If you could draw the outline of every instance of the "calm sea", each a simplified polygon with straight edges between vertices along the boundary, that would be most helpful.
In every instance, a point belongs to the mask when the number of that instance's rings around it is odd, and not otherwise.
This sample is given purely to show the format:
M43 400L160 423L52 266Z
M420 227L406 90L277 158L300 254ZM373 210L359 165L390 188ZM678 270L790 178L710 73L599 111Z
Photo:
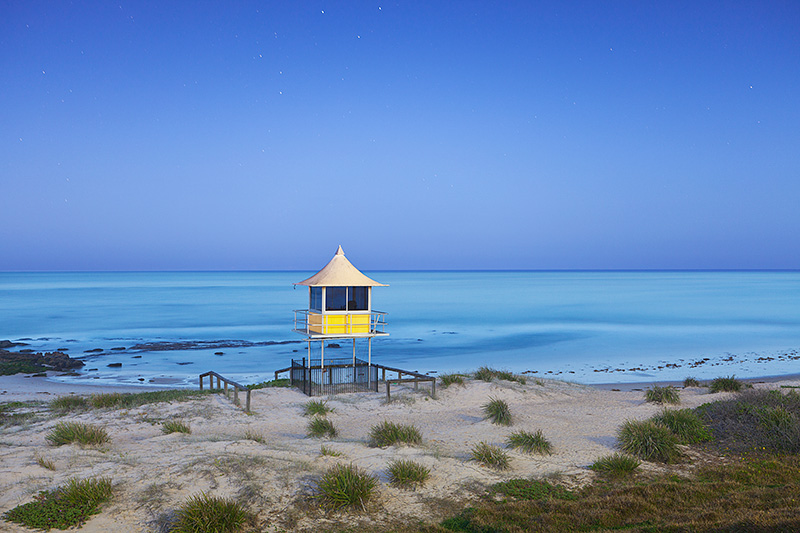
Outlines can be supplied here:
M367 275L391 286L374 288L373 308L387 312L389 337L374 340L373 362L424 372L468 371L484 365L589 383L706 378L732 374L747 377L800 373L800 272L506 272L368 272ZM312 272L171 272L167 273L0 273L0 339L27 342L36 352L63 349L87 362L80 377L58 379L97 383L149 383L153 380L173 380L180 384L196 383L198 374L211 369L245 383L263 381L305 354L305 343L263 345L269 341L299 341L302 337L292 332L293 310L307 307L307 288L292 286ZM188 343L168 350L132 348L142 343ZM326 350L326 357L351 356L350 345Z

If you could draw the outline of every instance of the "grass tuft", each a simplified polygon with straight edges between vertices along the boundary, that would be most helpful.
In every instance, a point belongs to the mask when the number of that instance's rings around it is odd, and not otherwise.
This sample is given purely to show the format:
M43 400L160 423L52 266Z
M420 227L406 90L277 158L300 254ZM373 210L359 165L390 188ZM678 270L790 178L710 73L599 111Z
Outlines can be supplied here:
M461 374L451 373L446 374L440 374L439 379L443 388L446 388L453 384L464 385L464 378Z
M505 470L510 468L510 459L507 453L497 446L491 445L481 442L474 446L471 452L471 459L484 466L500 470Z
M335 450L327 446L323 445L320 448L320 454L324 456L339 457L343 455L342 453Z
M177 533L230 533L242 531L247 524L253 520L253 516L245 509L243 505L233 500L212 496L206 493L201 493L190 498L176 511L176 522L170 531Z
M104 428L95 426L89 424L74 422L61 422L56 424L52 430L46 435L45 439L52 445L59 446L76 442L82 445L99 445L109 442L110 438Z
M309 422L307 426L307 436L315 438L320 438L327 437L332 438L336 437L338 433L331 421L325 418L317 417L313 417Z
M525 376L514 374L508 371L500 370L482 366L474 374L475 379L490 382L494 379L505 380L507 381L518 382L522 384L526 384L527 380Z
M138 393L110 393L94 394L90 396L88 401L91 406L95 408L111 408L126 409L154 403L178 401L187 401L197 399L217 392L213 390L202 390L170 389L168 390L154 391Z
M545 480L523 479L514 479L507 481L494 484L489 489L490 495L499 494L519 500L543 500L551 498L563 500L578 500L577 496L567 489L559 485L554 485Z
M84 410L89 408L89 402L85 397L81 396L68 395L70 396L62 396L55 399L50 402L50 408L60 411L71 411Z
M513 433L507 437L506 442L510 448L517 448L527 453L531 454L535 453L539 454L548 455L552 454L552 445L544 436L541 430L538 430L534 433L520 431Z
M667 427L651 420L643 421L628 420L619 428L617 437L620 449L645 461L669 463L675 462L681 455L677 447L678 439Z
M728 392L739 392L744 387L744 383L736 379L734 375L727 377L720 377L716 378L709 384L709 393Z
M333 408L328 407L326 401L320 400L309 400L304 406L303 411L303 416L326 416L328 413L333 412Z
M629 455L616 453L599 458L592 464L590 468L595 471L612 478L619 478L626 477L638 468L641 464L639 460Z
M244 432L243 438L246 440L251 440L258 443L263 444L265 440L262 434L249 429Z
M110 500L113 492L112 480L106 478L78 480L72 478L67 481L66 485L51 491L43 491L31 502L15 507L2 515L3 519L31 528L48 530L53 528L62 530L83 524L89 516L98 513L102 504Z
M494 424L508 426L512 425L512 416L508 404L503 400L490 397L488 402L482 406L484 414L484 419L488 419Z
M341 509L346 507L357 506L364 509L367 503L374 494L378 482L377 478L353 465L343 465L339 464L332 467L326 471L317 483L316 492L322 506L333 509Z
M385 421L372 427L369 434L369 446L374 447L385 447L400 444L417 445L422 442L421 432L413 425L408 425L396 424L392 422Z
M709 429L695 412L689 409L680 409L678 410L666 410L660 414L653 417L652 420L657 423L667 427L677 436L681 444L693 444L712 440L713 436Z
M645 392L645 400L650 403L667 404L680 404L680 399L679 394L676 388L672 386L663 387L655 385Z
M190 426L179 420L170 420L162 423L162 431L164 434L179 433L190 434L191 430Z
M256 384L250 384L245 386L250 390L254 390L266 388L286 388L291 387L291 380L288 378L281 378L281 379L266 381Z
M412 488L425 483L430 475L430 469L419 463L409 460L401 460L391 461L388 465L388 477L391 484L404 488Z
M701 387L701 384L696 378L692 377L686 377L683 382L683 386L684 388L695 387Z
M46 459L43 457L39 455L36 456L36 461L38 465L49 470L55 471L56 469L55 464L50 460Z

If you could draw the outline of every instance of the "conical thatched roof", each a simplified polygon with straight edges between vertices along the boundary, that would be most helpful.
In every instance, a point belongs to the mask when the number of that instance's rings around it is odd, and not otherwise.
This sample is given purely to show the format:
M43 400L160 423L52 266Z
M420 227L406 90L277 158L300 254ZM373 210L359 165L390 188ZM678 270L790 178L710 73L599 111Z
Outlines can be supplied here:
M339 246L337 252L327 265L314 275L303 281L294 284L296 285L311 286L388 286L371 279L363 274L355 267L350 262L345 256L342 247Z

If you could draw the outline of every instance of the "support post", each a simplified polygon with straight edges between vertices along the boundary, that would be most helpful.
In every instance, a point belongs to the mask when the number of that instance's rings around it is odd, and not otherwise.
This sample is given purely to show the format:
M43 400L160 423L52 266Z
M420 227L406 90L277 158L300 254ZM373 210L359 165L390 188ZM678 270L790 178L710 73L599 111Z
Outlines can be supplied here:
M201 375L199 379L199 388L201 392L203 389L203 383L204 379L202 375Z
M386 400L388 404L391 400L390 397L390 382L388 381L384 384L386 384Z
M368 340L368 388L371 388L371 366L372 368L371 361L371 345L372 337L369 337Z
M239 405L238 390L239 390L237 386L235 386L233 387L234 395L234 404L238 406Z
M245 411L250 414L251 400L251 391L248 387L246 395L246 406Z

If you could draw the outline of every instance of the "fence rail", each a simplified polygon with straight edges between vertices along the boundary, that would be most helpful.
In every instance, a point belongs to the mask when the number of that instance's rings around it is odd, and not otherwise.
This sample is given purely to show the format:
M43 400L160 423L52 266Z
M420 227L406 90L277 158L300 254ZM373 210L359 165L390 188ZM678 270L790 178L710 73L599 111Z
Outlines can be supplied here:
M246 399L245 412L249 413L251 405L251 390L244 386L236 382L226 378L215 372L211 371L199 375L199 386L200 390L204 390L204 378L209 377L209 389L214 389L214 377L217 381L217 389L222 389L226 397L230 399L229 385L233 392L233 403L238 406L240 405L238 392L241 391L246 392Z

